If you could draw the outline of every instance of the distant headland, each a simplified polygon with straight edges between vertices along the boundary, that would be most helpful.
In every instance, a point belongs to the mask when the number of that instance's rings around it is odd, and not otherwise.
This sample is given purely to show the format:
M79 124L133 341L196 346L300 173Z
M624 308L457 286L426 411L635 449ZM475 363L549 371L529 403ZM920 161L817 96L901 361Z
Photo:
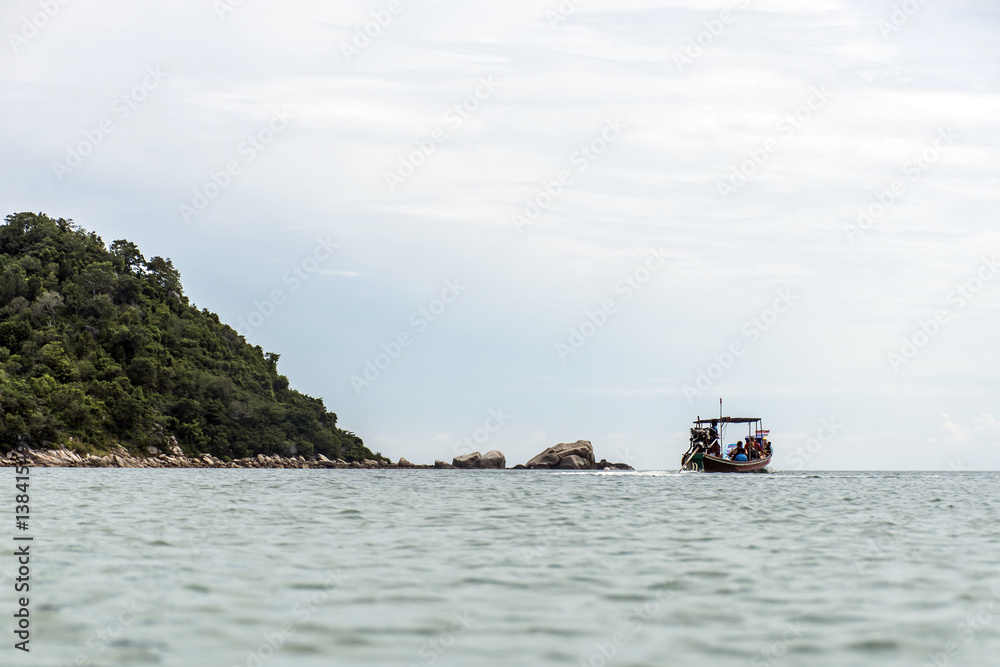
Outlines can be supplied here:
M199 310L184 296L180 275L168 257L145 257L136 245L122 238L106 245L101 237L66 219L53 219L41 213L9 214L0 228L0 445L0 467L16 465L15 444L24 443L29 465L56 467L184 468L286 468L507 469L502 452L470 453L430 464L414 464L401 457L395 464L378 452L372 453L358 436L337 426L337 415L327 410L322 401L289 388L289 379L277 372L278 354L264 352L206 309ZM590 441L556 444L515 469L632 470L627 464L596 461Z
M0 228L0 443L10 447L24 435L34 449L67 449L100 458L122 451L132 456L179 447L188 460L208 455L225 462L261 456L287 459L323 457L351 462L388 460L367 448L360 437L337 426L337 414L326 409L322 400L297 392L277 369L279 356L252 345L211 311L197 309L184 294L180 275L169 258L155 256L147 259L136 245L122 238L107 245L99 236L65 219L52 219L43 214L20 213L7 216Z

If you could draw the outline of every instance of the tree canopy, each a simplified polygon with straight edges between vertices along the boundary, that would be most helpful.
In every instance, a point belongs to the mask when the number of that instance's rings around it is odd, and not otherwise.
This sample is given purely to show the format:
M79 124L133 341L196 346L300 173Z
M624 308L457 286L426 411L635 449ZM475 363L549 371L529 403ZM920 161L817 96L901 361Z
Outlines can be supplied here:
M210 453L218 457L240 458L257 454L314 455L353 460L376 458L358 436L337 427L337 415L327 410L322 401L289 388L289 379L276 371L279 356L252 345L212 312L195 308L184 295L180 276L170 259L156 256L146 260L135 243L117 239L108 248L99 236L65 219L52 219L42 214L22 213L7 216L0 228L0 443L10 448L22 433L41 446L65 446L71 441L98 453L119 444L134 450L161 445L172 435L188 453Z

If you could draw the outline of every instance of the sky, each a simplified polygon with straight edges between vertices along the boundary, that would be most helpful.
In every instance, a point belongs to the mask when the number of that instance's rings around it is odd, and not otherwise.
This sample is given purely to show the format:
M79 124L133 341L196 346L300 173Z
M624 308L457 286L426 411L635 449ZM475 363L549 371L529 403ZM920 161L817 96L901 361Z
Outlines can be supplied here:
M693 419L719 414L762 417L775 446L774 469L1000 470L1000 414L996 343L1000 329L1000 236L996 216L1000 199L1000 6L988 0L771 0L353 1L177 0L142 4L101 0L7 0L0 9L0 210L44 212L173 260L194 305L216 312L255 345L280 355L279 369L301 391L318 397L375 452L426 463L473 451L502 450L510 467L557 443L590 440L597 456L647 469L677 469Z

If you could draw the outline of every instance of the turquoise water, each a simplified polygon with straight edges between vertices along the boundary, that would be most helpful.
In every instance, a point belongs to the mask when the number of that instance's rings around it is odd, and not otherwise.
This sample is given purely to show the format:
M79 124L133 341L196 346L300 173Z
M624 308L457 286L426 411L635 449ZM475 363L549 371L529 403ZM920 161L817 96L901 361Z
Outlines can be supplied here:
M33 478L32 651L27 660L7 642L0 650L2 665L328 666L333 665L808 665L999 665L1000 659L1000 473L804 473L738 476L661 473L557 473L537 471L188 470L34 469ZM4 618L14 611L11 556L0 559Z

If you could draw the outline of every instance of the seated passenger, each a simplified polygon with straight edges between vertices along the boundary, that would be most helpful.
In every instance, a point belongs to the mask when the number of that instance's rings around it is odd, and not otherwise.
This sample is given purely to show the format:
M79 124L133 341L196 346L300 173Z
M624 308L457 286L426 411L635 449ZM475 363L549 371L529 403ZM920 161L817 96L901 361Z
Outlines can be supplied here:
M746 451L742 442L738 442L736 448L730 452L730 460L739 460L746 461ZM739 459L740 455L744 458Z
M714 442L709 448L707 452L709 454L717 456L721 456L721 450L719 442Z
M742 447L737 450L738 454L732 459L737 462L744 462L748 461L747 455L745 453L741 453L744 451Z

